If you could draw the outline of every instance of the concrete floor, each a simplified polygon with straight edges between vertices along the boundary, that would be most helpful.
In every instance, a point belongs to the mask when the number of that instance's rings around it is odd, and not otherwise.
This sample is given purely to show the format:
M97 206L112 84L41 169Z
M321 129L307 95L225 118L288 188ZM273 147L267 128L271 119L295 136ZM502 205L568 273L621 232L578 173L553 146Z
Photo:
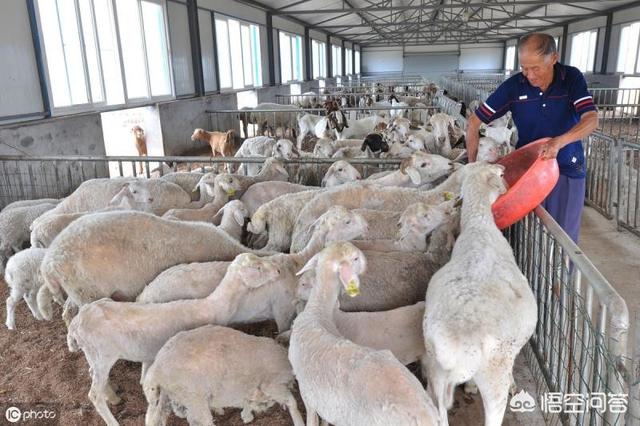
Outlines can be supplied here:
M629 339L629 348L632 348L633 337L640 320L640 237L626 231L617 231L615 221L608 220L592 208L585 207L582 223L579 245L594 265L604 276L625 300L629 311L630 324Z

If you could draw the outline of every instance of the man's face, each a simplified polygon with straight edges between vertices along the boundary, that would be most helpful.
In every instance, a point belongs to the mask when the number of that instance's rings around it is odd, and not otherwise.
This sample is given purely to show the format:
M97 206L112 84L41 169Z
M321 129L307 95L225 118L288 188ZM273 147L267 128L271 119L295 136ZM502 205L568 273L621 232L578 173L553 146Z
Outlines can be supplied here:
M544 87L550 85L553 79L554 65L557 61L557 52L549 55L539 55L538 53L531 49L524 47L518 52L520 65L523 74L534 87Z

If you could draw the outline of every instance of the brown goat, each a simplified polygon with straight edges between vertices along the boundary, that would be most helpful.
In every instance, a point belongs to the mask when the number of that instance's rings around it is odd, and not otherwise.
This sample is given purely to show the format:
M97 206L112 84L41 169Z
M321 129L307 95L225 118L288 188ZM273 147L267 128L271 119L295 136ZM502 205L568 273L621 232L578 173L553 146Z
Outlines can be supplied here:
M140 157L148 155L147 151L146 136L144 130L138 125L131 127L131 132L134 136L135 142L135 146ZM143 172L143 164L141 161L139 164L139 171L141 175Z
M192 142L196 140L206 142L211 146L212 156L232 157L235 153L235 130L232 129L225 132L219 132L215 131L211 132L198 128L197 127L191 137Z

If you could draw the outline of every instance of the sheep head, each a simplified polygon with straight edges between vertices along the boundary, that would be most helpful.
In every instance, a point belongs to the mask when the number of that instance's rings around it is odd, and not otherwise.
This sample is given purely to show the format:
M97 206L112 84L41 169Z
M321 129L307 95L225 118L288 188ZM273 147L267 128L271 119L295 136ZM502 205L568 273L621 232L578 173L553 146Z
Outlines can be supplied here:
M145 133L143 129L138 125L136 125L132 127L130 131L138 139L142 139L145 137Z
M230 215L236 222L240 226L244 226L245 218L249 218L249 214L248 210L242 201L238 200L232 200L227 203L214 215L213 220L214 223L220 223L224 215Z
M500 195L504 194L507 190L507 185L504 179L504 166L496 164L478 163L478 167L469 168L462 184L462 197L465 201L470 200L479 200L479 196L483 203L488 201L489 205L494 203Z
M344 183L362 179L361 176L357 169L347 162L343 160L339 160L332 164L323 178L321 184L322 187L333 187Z
M356 239L365 235L368 233L368 224L362 216L342 206L334 206L330 208L313 223L310 228L314 234L323 235L325 244L336 241Z
M316 277L326 270L335 275L345 291L350 297L354 297L358 295L360 291L360 281L359 276L366 271L366 260L363 253L351 243L344 241L331 244L313 257L307 263L296 275L300 275L309 270L316 269Z
M226 273L225 278L232 276L238 277L244 285L249 288L257 288L266 284L279 278L281 273L280 270L275 263L263 257L262 258L250 253L244 253L237 256L229 266Z
M278 158L282 158L290 161L293 157L298 158L300 155L296 147L293 142L287 139L281 139L273 146L272 151L272 156Z
M224 173L217 175L214 179L214 186L218 187L224 191L228 197L232 197L239 191L242 189L241 184L237 177L231 174ZM207 193L211 196L215 195L208 184L207 189Z
M432 154L427 154L420 152L416 152L408 158L402 161L400 167L400 172L409 176L414 185L420 185L434 180L454 170L454 164L444 157Z

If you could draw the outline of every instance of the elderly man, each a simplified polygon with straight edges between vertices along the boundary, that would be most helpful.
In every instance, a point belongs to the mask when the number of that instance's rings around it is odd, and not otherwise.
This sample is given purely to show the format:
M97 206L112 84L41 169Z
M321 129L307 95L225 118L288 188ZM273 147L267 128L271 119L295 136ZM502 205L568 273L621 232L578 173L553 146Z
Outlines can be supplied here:
M553 37L540 33L532 33L521 38L518 48L518 56L522 72L514 75L500 85L476 111L469 121L466 139L470 161L475 161L478 147L478 131L482 121L487 124L511 111L519 135L518 148L543 137L551 137L542 150L541 157L547 159L556 158L559 164L560 176L558 183L543 203L545 208L574 241L578 239L585 192L585 160L581 140L597 128L598 120L597 111L583 75L577 68L558 63L558 54Z

